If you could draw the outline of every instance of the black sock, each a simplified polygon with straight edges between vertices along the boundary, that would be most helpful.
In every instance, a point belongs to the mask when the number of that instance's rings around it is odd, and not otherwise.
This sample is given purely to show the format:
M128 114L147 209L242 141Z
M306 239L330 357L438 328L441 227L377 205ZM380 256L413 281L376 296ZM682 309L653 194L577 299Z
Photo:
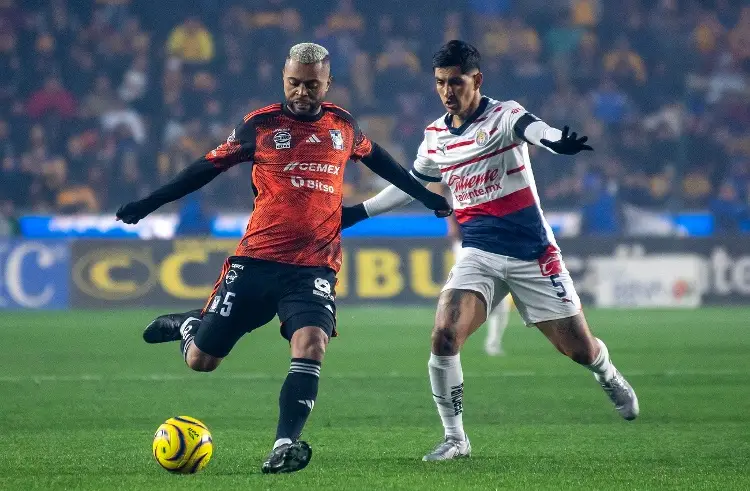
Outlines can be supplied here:
M191 317L193 317L193 320L191 320L186 329L183 323L181 328L182 339L180 345L180 349L182 353L184 358L186 359L189 347L193 342L195 335L196 335L201 324L201 320L199 316L196 319L195 316L187 316L184 322Z
M279 420L277 429L276 440L288 438L294 442L299 438L306 421L313 408L317 396L321 363L315 360L303 358L292 358L290 369L281 390L279 398Z

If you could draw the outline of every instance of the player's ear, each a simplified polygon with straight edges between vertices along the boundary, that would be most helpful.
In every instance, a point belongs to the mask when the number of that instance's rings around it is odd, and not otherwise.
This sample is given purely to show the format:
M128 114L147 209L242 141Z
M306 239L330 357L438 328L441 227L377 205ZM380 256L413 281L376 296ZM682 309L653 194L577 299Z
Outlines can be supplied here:
M326 90L327 92L330 88L333 82L333 76L331 75L330 74L327 81Z
M483 82L483 76L482 72L478 72L478 73L474 75L474 78L475 90L479 90Z

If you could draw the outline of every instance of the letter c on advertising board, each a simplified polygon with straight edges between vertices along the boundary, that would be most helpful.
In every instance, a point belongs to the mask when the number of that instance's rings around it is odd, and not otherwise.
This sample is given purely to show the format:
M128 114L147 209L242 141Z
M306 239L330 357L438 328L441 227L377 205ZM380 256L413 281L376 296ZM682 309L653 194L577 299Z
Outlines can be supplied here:
M207 263L209 259L208 250L204 247L170 253L163 261L160 268L160 279L162 288L169 294L179 299L205 299L211 294L213 285L209 284L194 286L187 283L184 278L183 269L187 263Z
M7 258L5 272L5 282L8 293L13 300L19 305L26 308L41 308L51 301L55 293L54 287L49 283L38 293L34 295L25 290L23 281L22 266L27 256L36 254L36 266L41 269L47 269L54 265L58 258L53 249L41 243L33 242L25 242L12 249Z
M104 248L91 251L80 258L73 267L73 281L80 290L91 297L107 300L128 300L143 296L150 291L156 283L156 269L152 257L151 249Z

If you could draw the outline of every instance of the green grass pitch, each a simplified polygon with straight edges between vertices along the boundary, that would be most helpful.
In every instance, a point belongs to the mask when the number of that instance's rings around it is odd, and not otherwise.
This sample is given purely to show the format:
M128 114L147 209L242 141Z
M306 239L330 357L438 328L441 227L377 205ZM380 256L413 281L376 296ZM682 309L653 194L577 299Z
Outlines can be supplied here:
M621 420L589 373L557 353L538 331L522 327L516 312L506 336L507 357L489 358L482 352L482 331L468 342L462 356L466 384L464 421L475 452L469 460L424 464L420 458L441 438L441 427L431 398L426 366L433 309L341 307L339 312L340 337L332 341L323 369L319 397L304 435L314 448L313 460L306 470L293 475L263 476L259 466L273 442L279 389L288 367L288 348L275 323L244 338L216 372L209 374L192 373L183 364L176 343L152 347L141 341L141 329L159 312L142 310L47 313L4 313L0 334L3 352L0 375L0 489L156 489L331 489L354 490L407 489L750 489L750 309L703 309L695 311L587 311L593 330L608 343L614 361L639 392L642 416L632 423ZM200 418L211 428L216 446L213 459L202 474L181 477L164 472L153 460L150 441L157 426L169 416L182 414Z

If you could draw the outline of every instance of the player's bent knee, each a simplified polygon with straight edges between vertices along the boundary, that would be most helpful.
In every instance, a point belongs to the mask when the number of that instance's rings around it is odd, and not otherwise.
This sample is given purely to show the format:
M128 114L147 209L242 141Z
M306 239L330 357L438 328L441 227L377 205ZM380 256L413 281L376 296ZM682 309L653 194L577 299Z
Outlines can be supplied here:
M433 354L448 356L457 354L468 337L479 328L486 318L486 309L485 300L482 294L472 290L450 289L442 292L438 302L438 309L435 320L435 326L432 333L432 342Z
M187 363L190 368L195 371L202 372L210 372L214 370L218 367L220 362L219 359L214 358L198 357L193 358L188 358Z
M204 353L197 349L190 349L186 357L186 363L192 370L202 372L210 372L214 370L219 366L221 359Z
M328 336L322 328L311 326L307 326L295 332L292 337L291 344L292 356L296 358L305 358L319 361L323 359L328 341Z
M457 333L455 326L440 323L436 323L436 325L432 332L432 347L435 354L443 356L448 356L456 354L460 348L458 344Z

